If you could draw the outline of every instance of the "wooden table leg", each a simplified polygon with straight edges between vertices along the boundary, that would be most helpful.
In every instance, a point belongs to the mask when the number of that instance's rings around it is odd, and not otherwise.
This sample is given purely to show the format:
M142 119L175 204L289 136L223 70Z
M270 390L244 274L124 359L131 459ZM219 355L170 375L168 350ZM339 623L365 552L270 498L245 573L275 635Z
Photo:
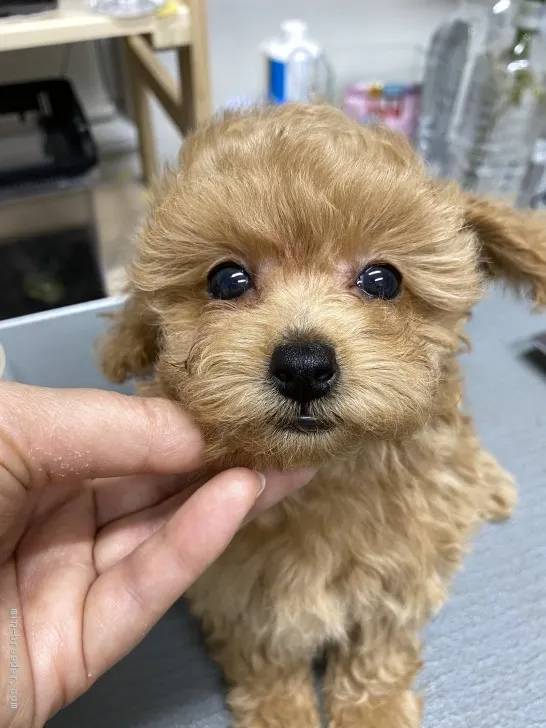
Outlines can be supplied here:
M124 39L127 62L127 71L130 84L133 107L133 119L138 131L139 145L143 178L146 185L150 186L158 171L156 149L150 110L148 92L140 71L138 63L135 59L133 51L127 39Z
M191 13L192 41L191 46L178 49L178 60L181 86L182 90L182 104L190 109L186 119L186 111L184 120L188 125L188 131L208 120L211 114L211 95L210 90L206 0L187 0Z
M184 135L188 134L196 125L195 102L193 87L191 51L189 46L176 48L178 64L179 79L181 94L180 129Z

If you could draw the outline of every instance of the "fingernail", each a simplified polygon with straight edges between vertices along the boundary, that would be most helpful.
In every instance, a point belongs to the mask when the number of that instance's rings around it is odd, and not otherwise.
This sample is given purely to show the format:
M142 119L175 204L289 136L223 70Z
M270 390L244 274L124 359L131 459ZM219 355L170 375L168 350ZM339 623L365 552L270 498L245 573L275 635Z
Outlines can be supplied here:
M260 481L260 488L256 496L256 500L259 498L264 491L266 486L266 478L264 474L258 471L255 471Z

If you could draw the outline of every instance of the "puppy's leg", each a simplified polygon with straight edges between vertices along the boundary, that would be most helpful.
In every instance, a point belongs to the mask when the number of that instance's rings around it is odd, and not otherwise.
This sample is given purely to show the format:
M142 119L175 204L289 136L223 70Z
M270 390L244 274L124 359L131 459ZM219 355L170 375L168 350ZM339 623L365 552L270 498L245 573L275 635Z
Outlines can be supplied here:
M358 705L337 705L331 710L329 728L420 728L422 716L422 698L413 692L408 690L393 693L381 699L371 699L364 704Z
M228 702L234 717L234 728L320 728L320 723L312 674L311 664L307 663L293 664L261 666L257 671L249 670L248 665L241 671L242 665L232 665L226 670L226 674L236 672L239 679L233 683L228 693Z
M506 519L512 514L517 500L517 492L514 479L505 471L501 467L490 453L482 449L479 454L478 468L479 476L484 488L483 518L486 520L499 521Z
M226 639L211 638L209 633L208 640L214 658L221 666L229 685L228 703L233 715L233 728L320 728L320 721L313 678L311 658L296 659L276 654L273 660L266 646L255 643L237 630Z
M422 698L409 689L412 682L421 665L416 640L408 640L407 643L375 645L365 650L362 640L357 637L348 644L334 649L329 656L325 687L329 721L328 728L420 728L423 708Z

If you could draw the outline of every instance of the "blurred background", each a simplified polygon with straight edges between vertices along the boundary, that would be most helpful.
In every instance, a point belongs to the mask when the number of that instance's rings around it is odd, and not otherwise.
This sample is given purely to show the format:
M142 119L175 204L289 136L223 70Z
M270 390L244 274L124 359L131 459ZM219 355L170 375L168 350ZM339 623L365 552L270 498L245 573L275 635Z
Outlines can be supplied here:
M125 262L130 258L132 237L147 203L147 185L165 164L175 164L185 133L217 109L255 103L325 100L339 106L360 123L385 123L407 135L425 158L431 175L452 178L478 193L502 195L516 206L542 207L546 154L543 68L546 64L542 0L384 0L380 3L349 0L187 0L0 0L0 319L119 293L123 288Z

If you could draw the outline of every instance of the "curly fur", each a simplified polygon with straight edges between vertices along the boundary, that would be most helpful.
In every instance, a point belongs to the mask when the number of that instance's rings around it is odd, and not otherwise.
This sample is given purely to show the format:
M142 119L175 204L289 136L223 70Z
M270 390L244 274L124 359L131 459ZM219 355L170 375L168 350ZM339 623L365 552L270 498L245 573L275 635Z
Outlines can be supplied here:
M419 725L423 706L410 687L420 665L419 629L440 606L474 529L484 520L508 517L515 500L514 482L480 446L470 420L460 407L461 385L456 356L464 344L464 323L489 278L499 278L542 304L546 302L546 228L542 218L520 213L499 202L474 199L453 185L433 182L404 139L383 128L359 127L332 108L294 105L225 116L210 123L185 142L181 155L181 171L164 179L140 237L138 254L131 271L130 298L103 347L103 367L111 380L154 375L146 390L183 402L203 428L211 463L263 467L319 466L314 482L247 525L190 592L191 607L202 620L212 653L222 666L230 686L229 700L237 728L314 728L320 725L311 673L312 660L326 650L328 664L324 688L330 728L413 728ZM334 345L341 369L335 393L314 403L314 411L335 426L315 436L286 432L277 425L293 408L268 384L268 364L274 346L283 341L312 337ZM207 299L206 275L217 263L236 260L252 272L256 288L234 303ZM388 262L402 271L404 291L396 301L365 300L354 286L357 275L367 262Z

